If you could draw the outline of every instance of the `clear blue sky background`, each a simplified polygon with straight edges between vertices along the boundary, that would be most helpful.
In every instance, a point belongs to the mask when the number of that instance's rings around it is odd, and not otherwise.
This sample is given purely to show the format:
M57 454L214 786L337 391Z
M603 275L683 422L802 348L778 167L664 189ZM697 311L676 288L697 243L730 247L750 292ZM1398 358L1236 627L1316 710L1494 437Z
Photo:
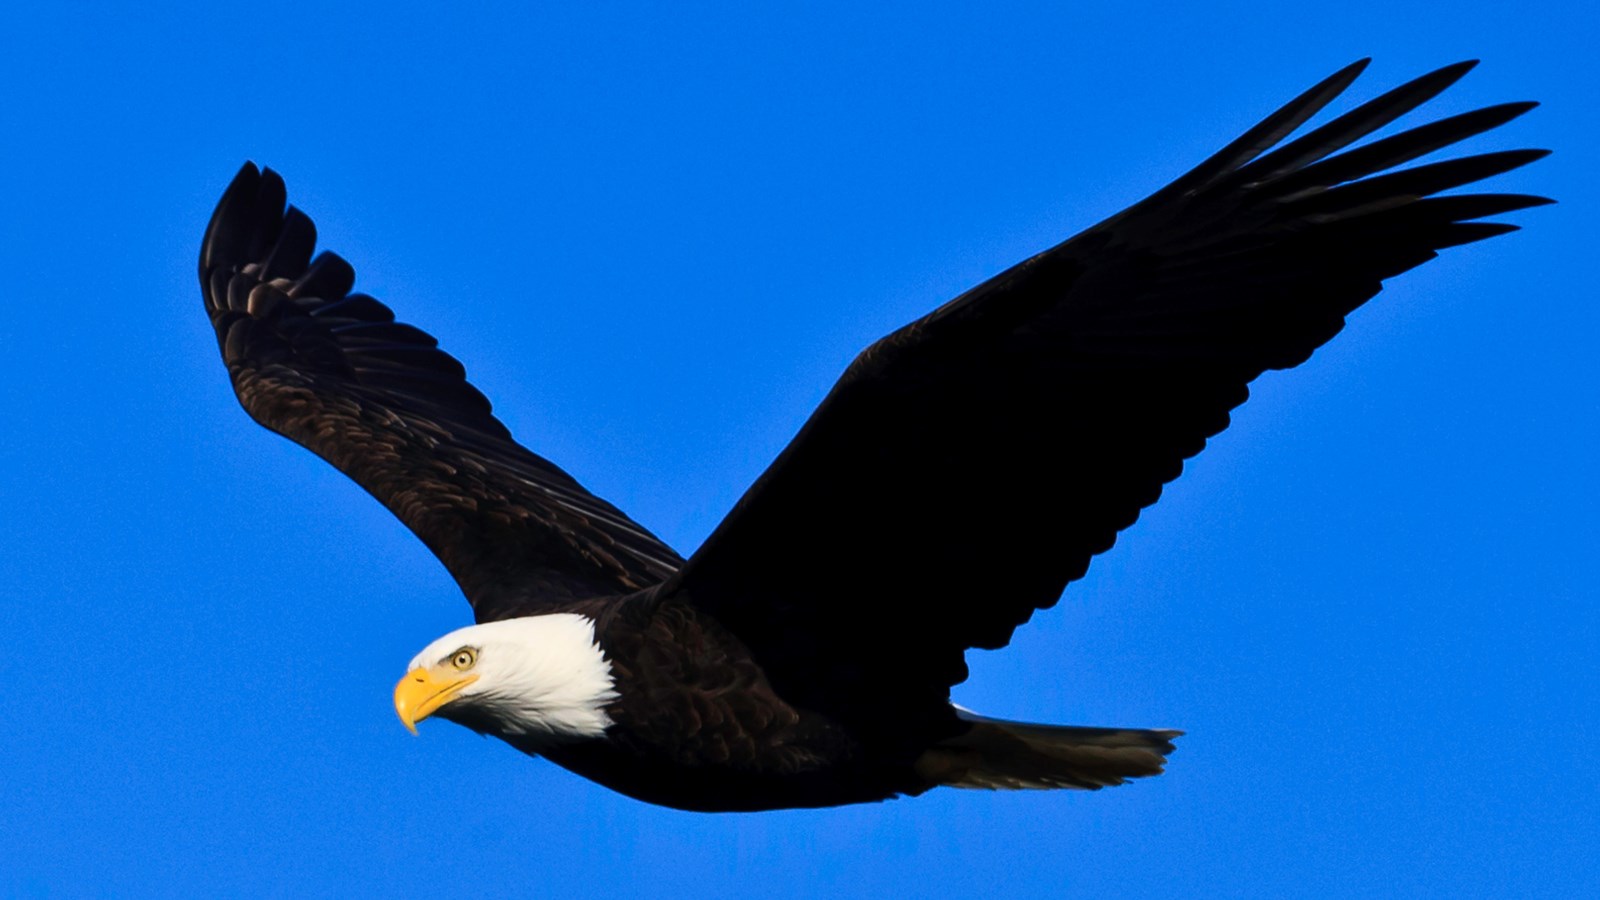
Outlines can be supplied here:
M1600 888L1596 803L1598 398L1594 5L1351 0L1333 6L1272 3L817 3L776 13L752 4L347 4L343 6L20 4L0 15L0 348L0 895L340 893L404 896L1135 896L1548 895ZM1551 146L1556 156L1496 183L1563 201L1513 217L1526 231L1448 254L1393 285L1308 366L1265 378L1225 433L1066 598L999 653L977 654L957 700L992 715L1188 729L1167 776L1099 794L953 792L847 810L708 816L647 807L443 722L412 739L394 718L389 689L414 651L470 615L453 584L417 541L341 474L248 421L230 393L194 283L197 242L216 197L245 158L275 166L365 288L444 341L520 438L689 552L789 438L858 348L983 278L1142 197L1320 77L1365 54L1378 60L1353 93L1359 99L1460 57L1486 62L1424 115L1531 98L1546 106L1473 147Z

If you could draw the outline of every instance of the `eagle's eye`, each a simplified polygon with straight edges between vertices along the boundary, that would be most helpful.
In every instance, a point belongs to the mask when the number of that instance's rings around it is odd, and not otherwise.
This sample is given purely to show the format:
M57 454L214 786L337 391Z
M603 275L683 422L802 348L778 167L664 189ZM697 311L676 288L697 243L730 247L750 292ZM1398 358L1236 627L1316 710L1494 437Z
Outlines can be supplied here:
M449 663L458 670L464 671L469 669L475 664L477 653L475 649L468 647L463 647L454 654Z

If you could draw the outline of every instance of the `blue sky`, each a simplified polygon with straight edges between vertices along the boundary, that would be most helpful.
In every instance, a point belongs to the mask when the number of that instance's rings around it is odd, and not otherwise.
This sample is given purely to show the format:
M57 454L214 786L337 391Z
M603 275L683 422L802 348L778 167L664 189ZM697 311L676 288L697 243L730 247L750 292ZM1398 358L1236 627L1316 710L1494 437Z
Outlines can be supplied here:
M1351 2L1329 9L1272 4L820 3L780 11L755 4L344 4L338 10L213 2L157 8L65 3L0 13L0 213L6 302L0 304L0 534L0 895L162 894L931 896L960 891L1012 896L1550 895L1600 887L1596 744L1600 398L1594 277L1596 13L1584 3ZM1557 155L1495 183L1562 201L1511 217L1526 231L1454 252L1394 283L1307 366L1263 379L1227 431L1064 599L999 652L978 654L957 700L988 714L1064 722L1187 729L1167 776L1099 794L954 792L846 810L707 816L647 807L441 722L408 736L390 709L389 690L414 651L470 616L453 583L405 529L338 472L251 423L234 402L200 306L193 260L212 203L245 158L274 166L368 291L442 339L520 438L687 553L788 440L856 350L980 280L1140 198L1327 73L1370 54L1355 100L1462 57L1486 62L1422 116L1527 98L1546 106L1472 147L1550 146Z

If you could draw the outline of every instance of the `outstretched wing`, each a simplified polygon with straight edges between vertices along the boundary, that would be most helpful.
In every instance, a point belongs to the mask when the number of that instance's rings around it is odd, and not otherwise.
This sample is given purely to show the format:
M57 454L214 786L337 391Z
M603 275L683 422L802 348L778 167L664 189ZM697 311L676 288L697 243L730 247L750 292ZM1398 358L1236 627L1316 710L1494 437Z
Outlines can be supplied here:
M390 309L370 296L350 293L355 275L349 263L329 251L312 258L317 234L307 215L285 204L285 186L277 173L246 163L221 199L204 237L198 268L204 299L237 396L254 420L315 452L365 488L419 536L454 576L481 621L533 613L578 598L632 591L659 583L682 563L677 554L614 507L590 494L568 474L515 442L481 393L466 381L463 368L425 332L395 320Z
M945 717L948 687L965 678L964 649L1001 647L1034 610L1049 606L1217 433L1263 370L1295 367L1340 330L1347 314L1380 291L1381 282L1433 258L1438 250L1515 230L1513 225L1470 221L1549 201L1531 196L1488 194L1432 196L1531 162L1543 151L1489 153L1377 174L1509 121L1535 104L1510 103L1444 119L1344 152L1338 152L1441 92L1473 65L1454 65L1404 85L1294 140L1280 143L1355 80L1363 60L1312 88L1173 184L1111 219L999 275L876 343L859 356L789 446L663 590L713 612L751 647L783 696L868 726L890 705L909 716Z

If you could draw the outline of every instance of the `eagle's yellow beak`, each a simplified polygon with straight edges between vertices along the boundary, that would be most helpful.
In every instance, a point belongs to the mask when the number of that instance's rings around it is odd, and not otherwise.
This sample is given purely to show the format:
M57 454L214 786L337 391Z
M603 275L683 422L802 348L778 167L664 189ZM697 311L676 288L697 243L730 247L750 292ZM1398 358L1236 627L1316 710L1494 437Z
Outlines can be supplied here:
M401 721L413 735L417 734L416 723L425 719L456 697L462 689L479 679L477 674L465 675L449 670L419 668L411 669L396 685L394 696L395 709Z

